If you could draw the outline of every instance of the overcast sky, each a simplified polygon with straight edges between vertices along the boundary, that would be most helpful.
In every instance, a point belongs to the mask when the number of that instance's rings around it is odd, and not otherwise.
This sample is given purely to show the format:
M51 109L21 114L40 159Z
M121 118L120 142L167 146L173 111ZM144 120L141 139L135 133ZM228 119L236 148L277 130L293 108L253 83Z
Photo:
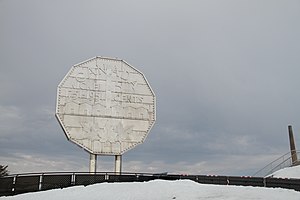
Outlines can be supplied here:
M157 97L157 122L144 143L129 151L123 155L123 171L138 172L167 172L195 174L250 175L278 157L289 151L287 127L291 123L294 129L296 144L300 145L300 65L300 23L300 0L220 0L170 1L154 0L101 1L71 0L67 1L55 0L48 1L32 0L0 0L0 160L0 164L7 165L11 173L51 171L88 171L89 154L82 149L67 140L55 117L56 89L59 83L72 66L85 60L97 56L116 57L124 60L145 74ZM114 158L98 156L98 171L113 171Z

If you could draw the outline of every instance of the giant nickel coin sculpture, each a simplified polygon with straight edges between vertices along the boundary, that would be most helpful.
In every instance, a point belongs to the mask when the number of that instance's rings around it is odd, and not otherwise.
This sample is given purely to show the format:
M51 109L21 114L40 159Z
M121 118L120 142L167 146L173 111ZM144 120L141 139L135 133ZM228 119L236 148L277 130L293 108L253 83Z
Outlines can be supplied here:
M127 151L133 148L137 145L143 143L154 123L156 118L155 95L144 75L125 61L112 58L96 57L73 66L58 86L57 95L56 116L67 138L90 153L90 172L96 172L96 155L114 155L116 159L116 172L121 172L121 156Z

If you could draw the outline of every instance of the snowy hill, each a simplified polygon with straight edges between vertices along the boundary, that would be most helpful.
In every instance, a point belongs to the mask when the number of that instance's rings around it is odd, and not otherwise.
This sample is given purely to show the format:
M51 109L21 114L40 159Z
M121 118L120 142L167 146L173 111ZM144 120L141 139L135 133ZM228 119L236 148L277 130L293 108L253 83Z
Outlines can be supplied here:
M279 170L275 172L271 175L272 177L283 178L293 178L300 179L300 164L299 166L289 167Z
M243 187L239 186L209 185L201 184L188 180L169 181L161 180L154 180L154 181L139 183L136 182L132 183L103 183L87 186L77 186L63 189L59 189L39 192L22 194L20 195L8 197L1 197L0 200L30 200L34 199L51 200L65 200L69 199L76 200L81 200L85 199L94 200L142 200L170 200L174 199L179 200L197 200L201 199L203 200L207 199L212 200L234 200L238 199L249 200L258 199L265 200L280 200L284 199L293 200L300 200L300 193L293 190L282 189L278 188Z

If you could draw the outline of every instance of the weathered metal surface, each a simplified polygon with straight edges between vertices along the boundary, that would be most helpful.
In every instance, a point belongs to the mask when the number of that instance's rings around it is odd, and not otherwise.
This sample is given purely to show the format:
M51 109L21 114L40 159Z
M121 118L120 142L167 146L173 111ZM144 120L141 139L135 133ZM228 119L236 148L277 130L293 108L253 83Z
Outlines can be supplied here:
M73 66L58 87L57 95L56 116L64 131L68 139L93 154L108 155L121 155L144 141L156 119L155 96L144 75L126 62L122 60L109 58L96 57Z

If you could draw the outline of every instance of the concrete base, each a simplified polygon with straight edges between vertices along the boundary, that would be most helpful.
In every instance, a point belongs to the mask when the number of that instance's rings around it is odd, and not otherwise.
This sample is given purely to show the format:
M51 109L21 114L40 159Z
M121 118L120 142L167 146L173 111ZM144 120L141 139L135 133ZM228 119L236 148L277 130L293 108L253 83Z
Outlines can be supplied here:
M90 161L89 172L92 174L96 173L97 163L97 155L93 154L90 154Z
M122 155L116 155L115 158L115 172L118 176L119 175L121 174L122 164Z

